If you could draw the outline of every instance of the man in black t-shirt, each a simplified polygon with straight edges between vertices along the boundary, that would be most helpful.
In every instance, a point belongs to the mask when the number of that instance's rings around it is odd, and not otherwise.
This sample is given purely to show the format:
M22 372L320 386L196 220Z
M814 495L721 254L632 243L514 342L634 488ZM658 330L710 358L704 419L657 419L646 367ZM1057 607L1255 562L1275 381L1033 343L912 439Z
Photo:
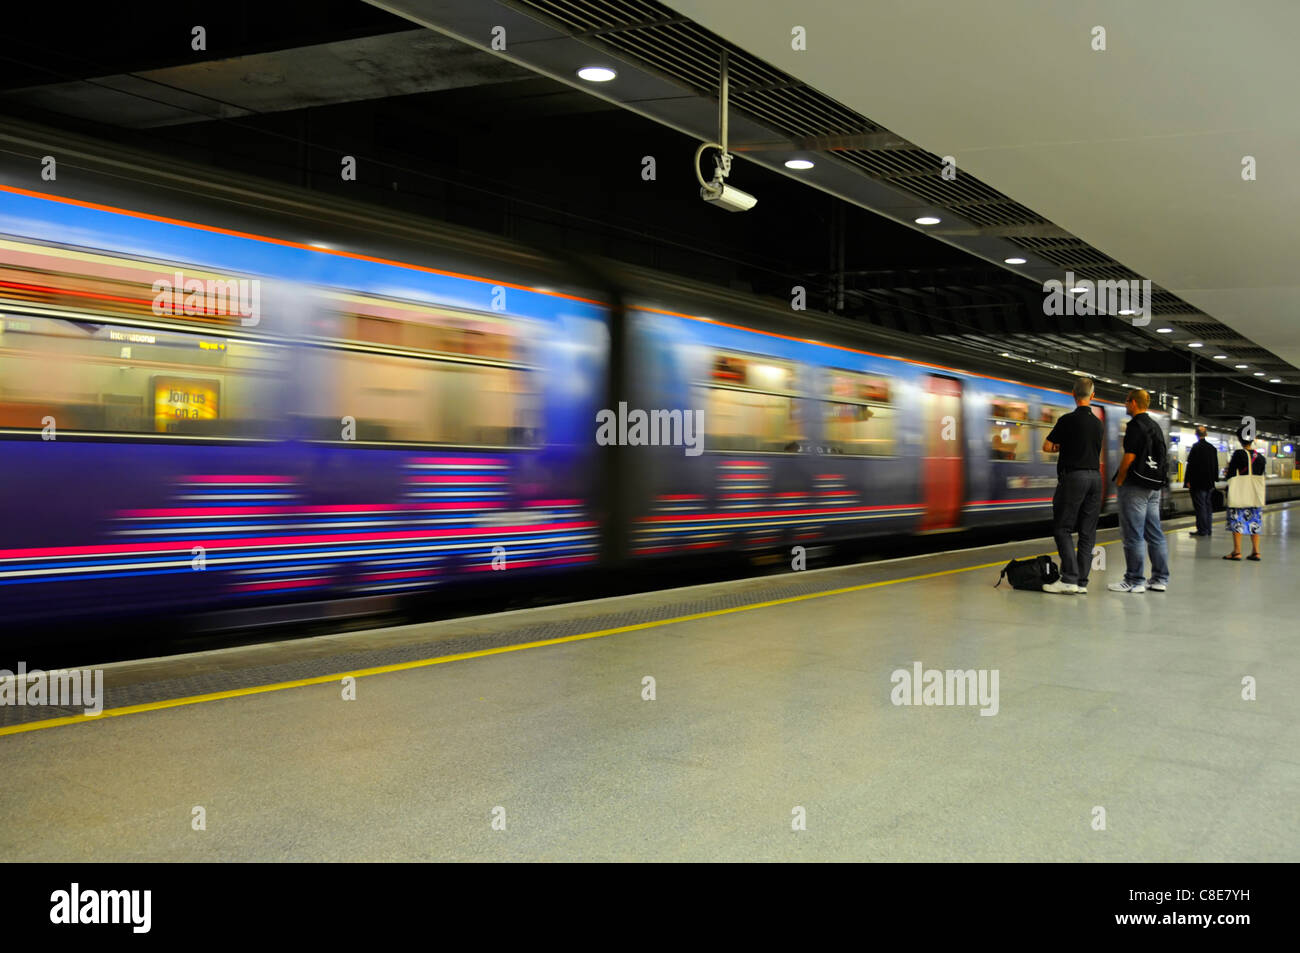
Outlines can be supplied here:
M1109 585L1110 591L1142 593L1148 590L1166 592L1170 574L1167 543L1160 520L1162 489L1166 482L1167 437L1147 412L1150 398L1146 390L1136 389L1128 393L1126 409L1130 415L1123 443L1124 454L1116 477L1118 514L1126 562L1126 572L1123 580ZM1152 567L1150 580L1144 578L1144 545Z
M1061 564L1060 581L1042 586L1045 592L1086 594L1101 503L1100 455L1103 439L1102 424L1089 407L1095 387L1091 379L1080 377L1074 382L1073 391L1076 409L1060 418L1044 441L1044 453L1058 453L1058 484L1053 501L1054 533ZM1071 533L1078 527L1077 555Z

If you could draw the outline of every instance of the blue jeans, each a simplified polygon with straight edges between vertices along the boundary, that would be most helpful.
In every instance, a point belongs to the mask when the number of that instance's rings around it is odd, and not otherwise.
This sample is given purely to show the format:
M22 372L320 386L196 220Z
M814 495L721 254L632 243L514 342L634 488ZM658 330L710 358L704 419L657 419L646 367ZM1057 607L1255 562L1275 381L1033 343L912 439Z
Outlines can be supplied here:
M1133 585L1144 583L1144 540L1151 564L1151 583L1168 583L1169 575L1167 542L1160 521L1161 490L1153 489L1130 483L1118 487L1117 498L1126 564L1125 581Z

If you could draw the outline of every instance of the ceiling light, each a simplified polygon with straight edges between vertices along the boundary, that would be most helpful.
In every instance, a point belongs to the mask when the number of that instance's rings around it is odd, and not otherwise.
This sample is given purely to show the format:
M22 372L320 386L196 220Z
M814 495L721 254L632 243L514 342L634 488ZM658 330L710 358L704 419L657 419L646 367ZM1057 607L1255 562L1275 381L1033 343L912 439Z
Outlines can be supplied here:
M1265 372L1254 372L1254 376L1258 376L1262 377L1265 376Z
M920 225L932 225L939 224L941 220L940 218L932 216L923 216L915 219L915 222Z
M1228 356L1223 354L1214 355L1213 359L1218 360L1224 360L1228 359Z
M1193 342L1188 344L1189 348L1200 348L1204 346L1202 342Z
M1122 309L1117 313L1122 316L1127 316L1134 315L1136 312L1132 309Z
M1236 369L1244 369L1248 368L1249 364L1238 364L1234 365Z
M1014 265L1026 264L1026 259L1018 257L1005 258L1003 263Z
M577 71L577 75L582 79L591 82L607 82L613 80L617 75L614 70L604 67L596 67L592 66L583 68Z
M1157 333L1167 334L1170 333L1174 333L1172 328L1165 327L1163 328L1158 328Z
M1281 379L1275 378L1273 378L1268 382L1273 383L1281 383Z
M794 170L805 170L813 168L815 164L810 160L798 158L794 159L786 160L784 164L786 168Z
M1078 294L1085 293L1088 289L1081 287L1075 287L1070 289L1070 293Z

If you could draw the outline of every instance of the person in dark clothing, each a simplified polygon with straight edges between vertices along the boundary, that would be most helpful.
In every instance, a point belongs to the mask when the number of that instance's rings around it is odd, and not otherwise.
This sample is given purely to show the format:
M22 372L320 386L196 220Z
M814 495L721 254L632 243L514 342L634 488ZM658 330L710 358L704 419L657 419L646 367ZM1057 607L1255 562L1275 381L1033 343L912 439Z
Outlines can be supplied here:
M1043 591L1055 593L1086 593L1101 504L1100 454L1103 441L1103 426L1089 407L1095 388L1092 380L1081 377L1074 382L1073 391L1076 409L1058 420L1042 445L1044 453L1058 453L1058 484L1053 501L1054 533L1061 564L1061 576L1057 582L1044 585ZM1070 534L1078 528L1077 552Z
M1195 537L1208 537L1212 535L1212 496L1219 473L1217 449L1207 441L1207 428L1199 425L1196 429L1198 440L1189 450L1186 465L1184 487L1189 488L1196 517L1196 531L1188 535Z

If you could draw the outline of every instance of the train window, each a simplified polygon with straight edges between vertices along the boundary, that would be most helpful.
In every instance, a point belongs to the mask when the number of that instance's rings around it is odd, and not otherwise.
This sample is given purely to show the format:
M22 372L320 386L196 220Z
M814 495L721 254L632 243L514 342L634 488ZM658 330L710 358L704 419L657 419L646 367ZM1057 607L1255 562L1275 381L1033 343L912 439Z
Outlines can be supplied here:
M992 402L992 417L1014 422L1028 422L1028 402L995 398Z
M1040 454L1039 460L1051 462L1056 460L1055 454L1049 454L1041 452L1041 444L1051 430L1060 419L1072 411L1064 407L1040 404L1034 422L1039 431L1037 436L1030 435L1029 440Z
M718 354L713 357L711 372L711 382L718 385L731 386L766 392L794 393L795 387L794 365L765 357Z
M1033 430L1029 424L1028 402L996 398L992 402L992 417L990 423L990 459L1008 461L1028 461L1032 459Z
M541 402L533 372L525 368L426 359L332 348L310 348L303 356L307 434L320 439L340 440L342 417L352 417L356 422L355 439L364 442L389 442L503 447L535 446L541 443Z
M502 361L520 360L516 351L519 343L518 330L504 321L481 315L419 309L399 310L396 303L386 308L375 302L367 302L368 306L380 313L372 314L349 312L340 314L341 335L344 339L371 344Z
M891 455L894 451L895 411L890 403L892 388L889 379L832 368L829 373L830 383L830 399L823 402L825 436L831 453L855 455Z
M796 452L806 437L795 388L795 367L789 363L765 357L718 353L712 357L706 391L706 450Z
M709 388L706 415L706 450L773 451L797 452L799 441L806 439L800 419L796 400L788 396L717 387Z
M276 431L275 421L284 407L285 350L272 345L214 334L8 314L0 318L0 428L41 430L46 417L52 417L59 431L134 434L166 434L235 437L269 437Z
M830 372L830 394L832 398L886 404L890 403L891 384L888 379L833 368Z
M1071 412L1068 408L1043 404L1044 405L1040 405L1036 423L1049 429L1055 425L1060 419L1064 415Z

